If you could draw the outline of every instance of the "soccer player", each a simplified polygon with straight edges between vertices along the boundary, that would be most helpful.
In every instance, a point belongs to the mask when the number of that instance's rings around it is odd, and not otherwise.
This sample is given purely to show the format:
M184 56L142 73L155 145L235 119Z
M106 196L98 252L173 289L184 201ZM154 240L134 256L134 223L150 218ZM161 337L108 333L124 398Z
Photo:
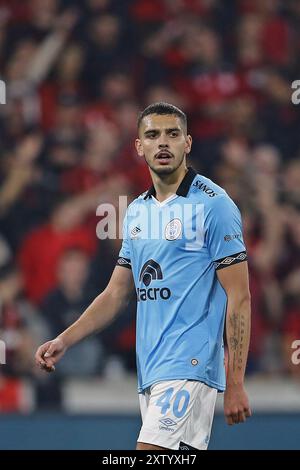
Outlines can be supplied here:
M186 159L191 150L192 138L187 132L186 115L175 106L164 102L151 104L140 115L138 121L138 137L135 143L138 155L146 160L154 185L129 205L124 219L123 242L117 263L107 287L84 312L79 319L57 337L39 347L36 354L36 362L43 369L51 371L68 348L88 335L105 327L127 305L135 287L137 296L137 361L138 389L143 423L137 442L137 450L174 449L206 449L209 441L217 392L224 392L224 411L228 425L244 422L251 414L247 395L244 386L244 376L248 351L250 328L250 298L248 282L247 258L243 237L239 210L224 190L210 180L187 167ZM228 362L225 369L223 334L225 320L228 351Z

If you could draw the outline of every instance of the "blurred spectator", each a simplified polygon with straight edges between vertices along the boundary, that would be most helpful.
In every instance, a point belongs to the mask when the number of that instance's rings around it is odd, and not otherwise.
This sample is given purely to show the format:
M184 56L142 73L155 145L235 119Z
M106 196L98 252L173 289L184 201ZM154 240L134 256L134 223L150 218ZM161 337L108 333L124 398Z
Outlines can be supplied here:
M30 373L33 367L32 360L32 355L36 346L38 345L42 330L39 331L41 324L33 307L22 295L22 278L20 272L12 265L6 265L1 268L0 273L0 288L1 310L0 321L1 327L1 339L6 343L6 358L5 373L16 376Z
M110 122L102 120L97 122L90 130L87 137L85 152L81 164L74 168L66 171L62 175L62 188L70 193L81 193L98 186L100 192L104 192L111 202L115 202L114 195L131 195L140 190L141 192L146 189L149 182L149 178L148 171L143 161L133 157L133 143L131 143L129 152L126 139L121 139L121 133L123 129ZM118 115L116 119L121 124L120 120L122 116ZM127 144L126 148L121 146L123 143Z
M43 136L39 133L30 133L24 135L20 142L16 142L15 146L4 154L0 163L0 179L1 183L0 192L0 230L13 250L17 249L23 237L36 223L40 222L45 215L47 199L42 200L43 191L40 182L40 174L37 161L40 155L43 143Z
M57 285L57 264L61 254L70 246L78 245L90 255L94 253L96 245L96 241L93 228L83 223L86 215L86 211L85 207L81 205L79 199L70 199L60 200L54 208L48 223L34 230L26 237L21 246L18 257L24 278L25 291L29 299L35 302L40 302L45 295Z
M89 271L89 256L80 248L75 246L67 249L63 252L58 262L57 269L57 288L54 290L43 300L41 310L43 317L48 322L51 337L55 337L74 322L92 301L94 292L89 291L87 282ZM101 342L99 337L91 337L73 348L67 356L60 363L58 370L62 377L69 376L82 376L100 373L103 359Z
M52 28L40 45L34 35L33 31L24 38L16 42L15 49L9 55L9 59L7 63L5 76L7 83L7 99L9 106L4 110L9 113L10 103L16 101L27 125L35 125L39 122L40 114L40 102L38 92L38 87L42 81L46 78L58 55L65 43L71 30L77 20L77 14L72 11L66 11L60 16L54 19L54 11L50 8L57 4L56 0L48 0L49 11L45 10L42 6L43 2L39 0L33 0L31 5L39 7L36 9L37 16L32 18L38 20L38 27L45 28L48 30L48 26ZM35 1L38 5L33 5Z
M128 38L124 37L122 29L123 26L121 20L116 15L108 14L99 14L90 19L87 28L88 51L86 59L85 73L85 78L89 83L89 91L92 99L100 92L97 90L98 84L102 77L122 67L129 68L130 64L130 44L128 44Z
M0 336L6 347L6 363L1 365L0 382L0 411L30 411L32 404L26 398L24 378L34 378L35 370L34 364L32 359L34 352L40 341L44 341L48 334L45 322L39 317L38 313L22 294L22 276L16 267L12 264L7 264L0 268Z
M11 260L12 256L11 252L8 245L2 236L0 236L0 268L7 264Z

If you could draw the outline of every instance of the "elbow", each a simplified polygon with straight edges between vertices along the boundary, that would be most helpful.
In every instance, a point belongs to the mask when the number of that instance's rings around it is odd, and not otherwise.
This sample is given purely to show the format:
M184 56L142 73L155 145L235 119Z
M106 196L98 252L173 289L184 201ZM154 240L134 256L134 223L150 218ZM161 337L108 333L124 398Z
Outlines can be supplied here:
M251 304L251 294L249 289L247 289L247 291L242 294L241 297L240 302L242 303L246 303Z
M118 287L112 290L107 289L107 293L109 300L109 302L112 302L119 305L120 308L126 308L130 302L130 301L132 297L127 291L128 290L121 288L123 287Z
M240 291L236 291L233 293L228 295L228 303L232 303L235 308L239 309L246 306L250 306L251 304L251 295L249 289L245 289L247 290Z

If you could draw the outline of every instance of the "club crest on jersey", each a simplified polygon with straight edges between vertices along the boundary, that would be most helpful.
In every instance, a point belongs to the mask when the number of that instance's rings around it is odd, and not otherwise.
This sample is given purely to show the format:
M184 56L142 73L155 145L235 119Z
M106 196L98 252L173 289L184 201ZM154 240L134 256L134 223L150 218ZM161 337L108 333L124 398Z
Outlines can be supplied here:
M166 225L165 232L165 239L172 241L182 237L182 223L179 218L174 218Z

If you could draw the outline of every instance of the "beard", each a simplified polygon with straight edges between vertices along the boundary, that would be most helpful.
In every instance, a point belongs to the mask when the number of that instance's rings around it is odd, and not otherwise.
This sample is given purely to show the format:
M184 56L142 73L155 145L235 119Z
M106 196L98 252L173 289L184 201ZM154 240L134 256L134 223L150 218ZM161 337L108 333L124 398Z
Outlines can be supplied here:
M144 157L145 161L149 167L155 174L160 176L169 175L175 172L181 165L184 159L185 155L185 153L184 152L182 156L180 159L177 163L173 161L170 164L166 165L159 165L155 166L151 163L147 161L147 160L144 154Z

